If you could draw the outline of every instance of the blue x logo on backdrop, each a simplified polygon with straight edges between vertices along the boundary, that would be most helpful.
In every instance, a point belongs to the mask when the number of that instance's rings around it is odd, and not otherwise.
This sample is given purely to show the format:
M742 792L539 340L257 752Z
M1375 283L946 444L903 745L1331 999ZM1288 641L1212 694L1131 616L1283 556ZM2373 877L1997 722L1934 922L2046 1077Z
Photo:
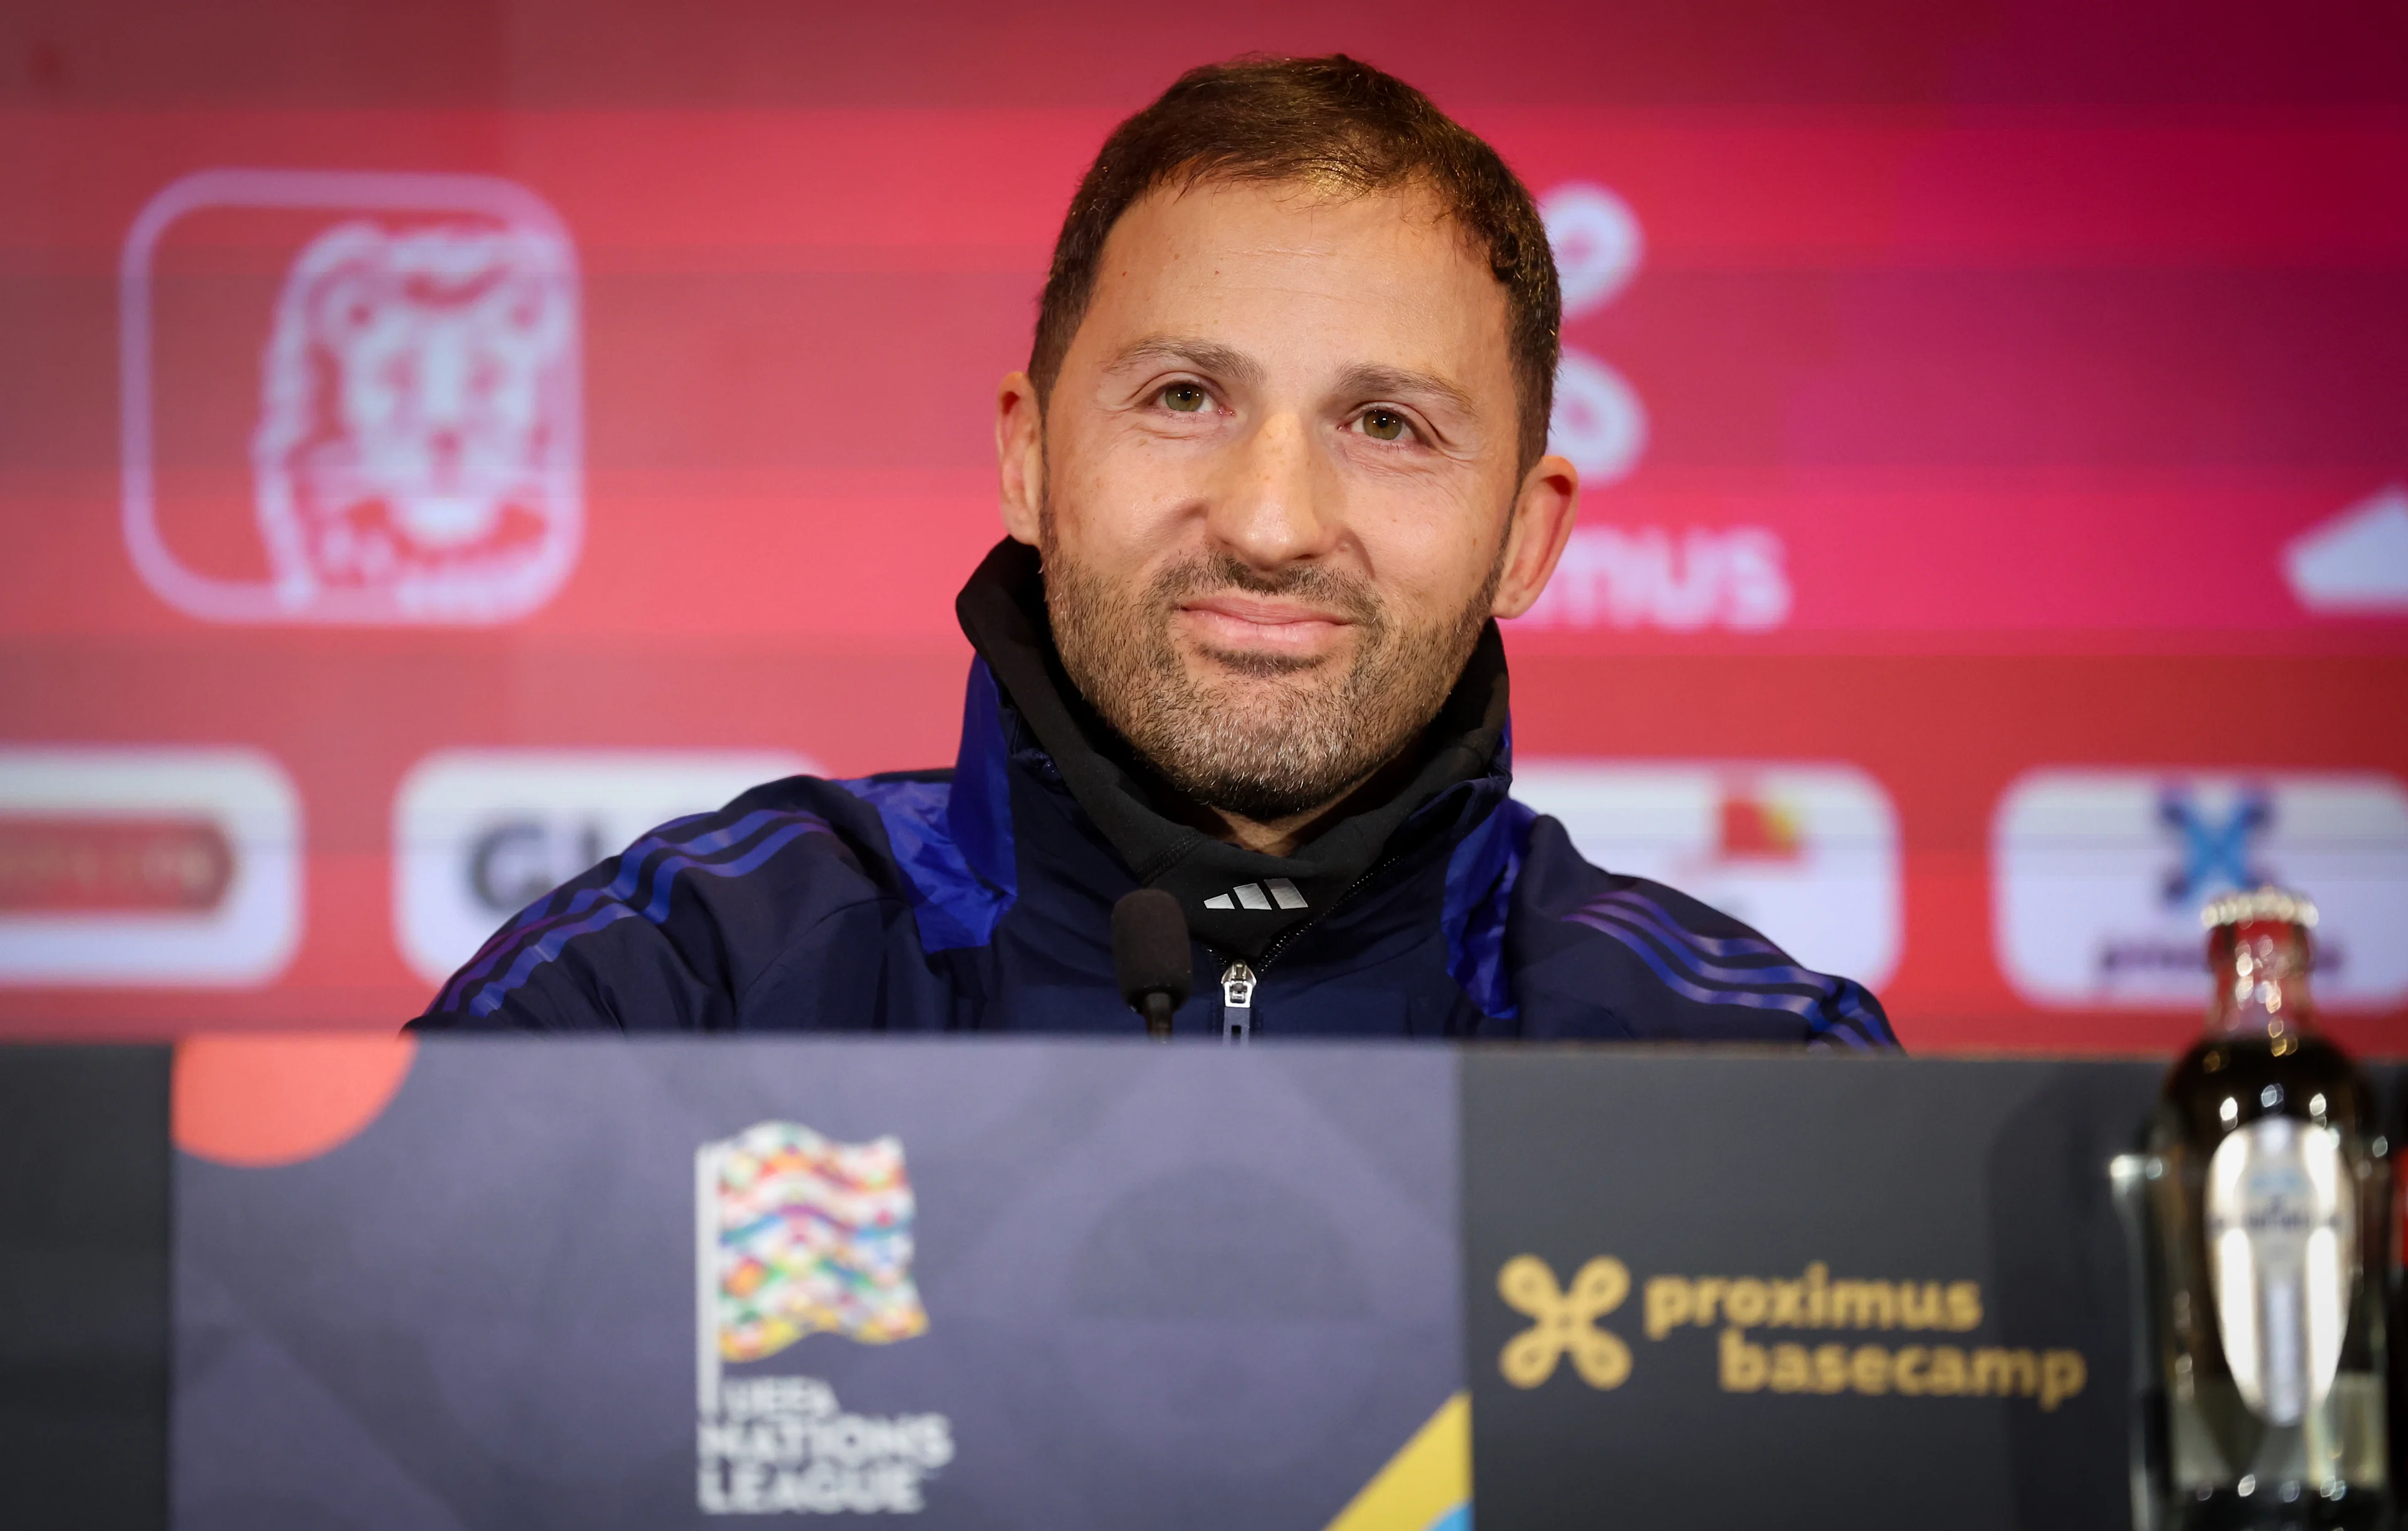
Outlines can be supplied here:
M2189 787L2170 786L2161 791L2158 811L2160 823L2180 839L2180 864L2164 877L2164 897L2167 905L2192 905L2227 889L2254 887L2272 879L2252 861L2251 840L2272 827L2273 816L2270 795L2261 786L2243 787L2229 812L2219 821L2200 803Z

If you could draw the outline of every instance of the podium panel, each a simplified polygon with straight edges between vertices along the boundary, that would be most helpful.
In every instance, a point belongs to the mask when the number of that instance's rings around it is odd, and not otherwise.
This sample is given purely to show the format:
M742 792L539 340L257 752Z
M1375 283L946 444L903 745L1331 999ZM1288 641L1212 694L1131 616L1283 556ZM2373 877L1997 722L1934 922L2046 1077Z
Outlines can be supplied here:
M236 1166L185 1154L176 1166L174 1524L180 1530L698 1526L761 1515L908 1513L926 1527L1326 1526L1460 1391L1454 1058L1439 1050L1296 1048L1233 1052L1103 1046L726 1041L684 1046L477 1042L422 1047L392 1102L351 1138L294 1164Z
M1484 1052L1463 1062L1469 1358L1482 1531L1619 1524L1876 1528L2127 1527L2131 1522L2129 1265L2104 1169L2144 1121L2164 1070L2155 1063L1948 1062ZM1584 1347L1613 1364L1581 1367Z

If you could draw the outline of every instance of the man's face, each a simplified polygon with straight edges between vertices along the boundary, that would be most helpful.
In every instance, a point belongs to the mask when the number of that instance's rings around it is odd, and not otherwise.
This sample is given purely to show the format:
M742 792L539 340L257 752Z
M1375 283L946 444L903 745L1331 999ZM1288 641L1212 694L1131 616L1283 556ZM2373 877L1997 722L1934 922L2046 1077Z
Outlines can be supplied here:
M1000 425L1008 525L1042 549L1055 643L1081 693L1171 782L1201 803L1261 823L1294 818L1337 799L1405 747L1440 709L1489 615L1516 613L1535 598L1570 522L1571 468L1555 458L1517 472L1517 414L1504 291L1426 192L1337 195L1312 185L1211 182L1154 193L1125 214L1108 237L1089 305L1039 422L1008 379Z

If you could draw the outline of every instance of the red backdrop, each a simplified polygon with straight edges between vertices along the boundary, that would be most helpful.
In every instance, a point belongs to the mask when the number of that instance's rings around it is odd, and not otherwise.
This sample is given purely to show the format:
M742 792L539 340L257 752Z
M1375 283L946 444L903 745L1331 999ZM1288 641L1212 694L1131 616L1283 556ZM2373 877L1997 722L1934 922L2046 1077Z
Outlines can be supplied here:
M0 21L0 1029L135 1034L204 1024L388 1026L416 1012L473 901L539 884L643 805L786 759L844 774L950 761L967 652L950 598L993 537L992 385L1025 356L1034 296L1067 194L1107 129L1190 64L1247 50L1354 51L1412 79L1497 145L1548 204L1576 295L1564 335L1585 372L1559 425L1591 466L1575 557L1539 617L1512 630L1518 751L1546 763L1584 843L1727 895L1805 954L1856 954L1914 1047L2165 1048L2192 1025L2202 980L2186 965L2197 898L2240 875L2281 875L2326 899L2334 1023L2361 1046L2408 1046L2408 23L2397 10L2075 5L1566 7L893 7L873 18L778 4L321 6L70 7Z

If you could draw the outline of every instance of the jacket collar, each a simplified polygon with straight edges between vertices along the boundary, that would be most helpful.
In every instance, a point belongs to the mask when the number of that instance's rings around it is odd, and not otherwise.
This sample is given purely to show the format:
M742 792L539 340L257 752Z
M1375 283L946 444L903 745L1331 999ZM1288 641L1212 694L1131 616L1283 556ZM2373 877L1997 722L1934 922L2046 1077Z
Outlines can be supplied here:
M1162 888L1180 898L1194 934L1211 946L1257 961L1287 934L1325 913L1385 860L1452 831L1458 837L1502 798L1510 770L1507 670L1496 623L1487 623L1456 686L1420 744L1421 766L1398 793L1331 824L1290 857L1270 856L1221 842L1158 811L1145 784L1123 764L1128 748L1086 703L1063 670L1050 635L1040 562L1035 550L1007 539L994 549L956 598L957 617L1011 710L1041 747L1073 798L1141 884ZM1458 815L1419 812L1436 799L1466 782L1485 785Z

